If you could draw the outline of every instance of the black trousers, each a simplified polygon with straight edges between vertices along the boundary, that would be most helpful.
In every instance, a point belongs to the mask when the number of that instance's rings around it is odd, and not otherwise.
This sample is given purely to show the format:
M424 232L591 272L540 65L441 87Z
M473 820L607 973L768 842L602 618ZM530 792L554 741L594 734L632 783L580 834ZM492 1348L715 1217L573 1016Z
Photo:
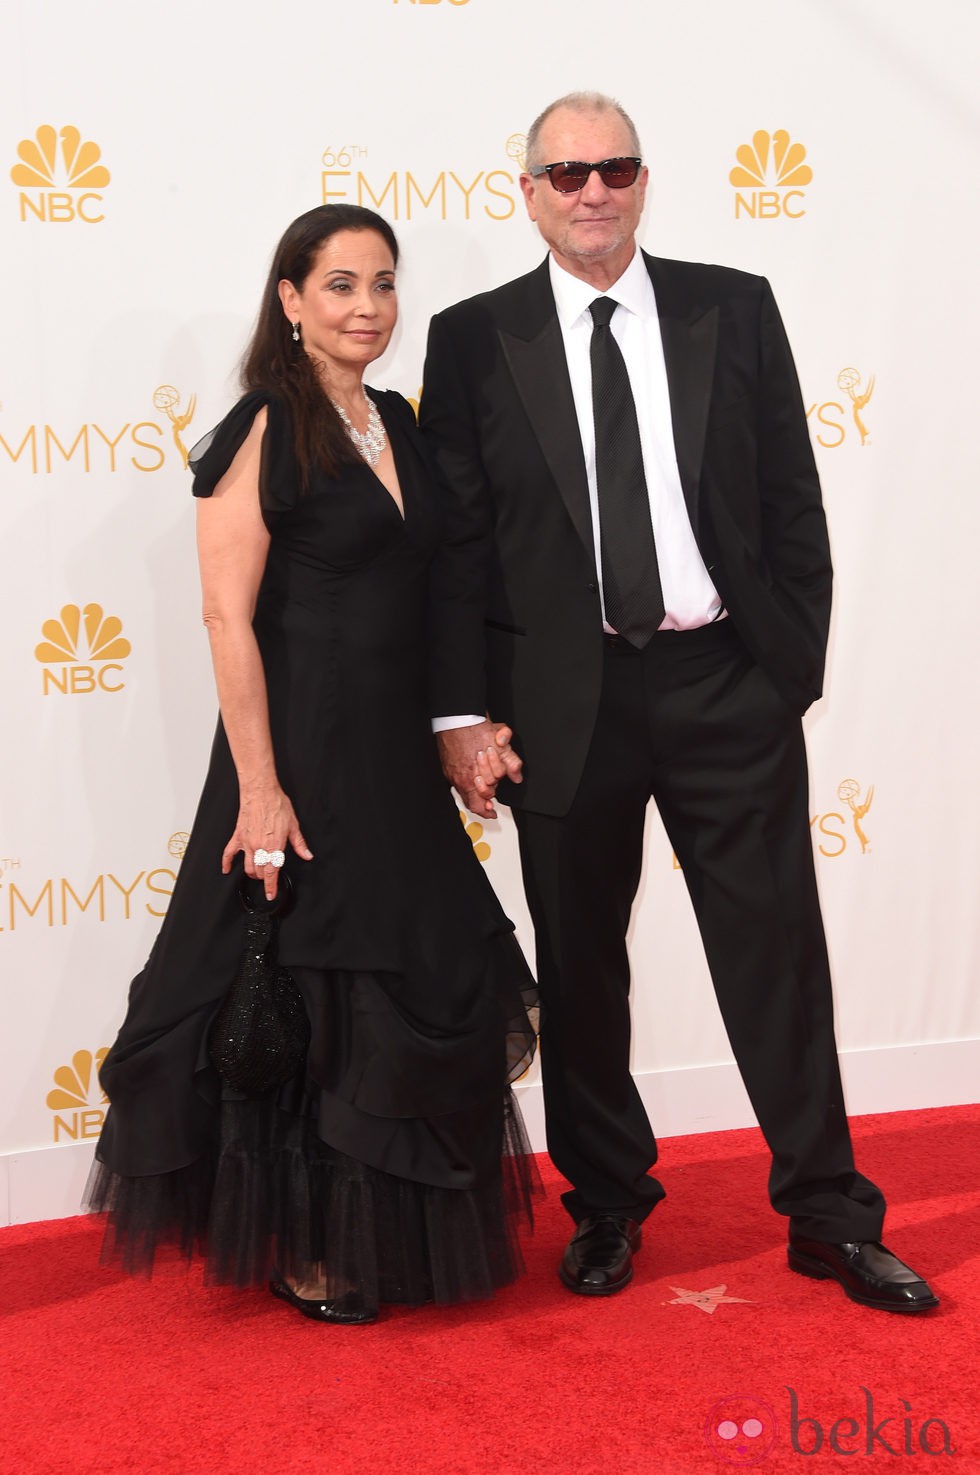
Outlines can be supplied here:
M541 1053L549 1153L573 1188L562 1199L574 1219L605 1212L643 1220L665 1192L650 1170L657 1158L656 1142L630 1071L629 964L625 937L641 870L645 809L652 795L684 873L729 1041L772 1157L769 1191L772 1204L800 1234L832 1241L879 1239L885 1205L879 1190L855 1170L837 1060L829 966L816 886L808 814L808 779L801 724L726 620L698 631L658 633L643 652L607 639L600 711L582 779L570 811L560 819L515 809L526 892L535 930L542 1013ZM671 987L673 981L640 979L637 986Z

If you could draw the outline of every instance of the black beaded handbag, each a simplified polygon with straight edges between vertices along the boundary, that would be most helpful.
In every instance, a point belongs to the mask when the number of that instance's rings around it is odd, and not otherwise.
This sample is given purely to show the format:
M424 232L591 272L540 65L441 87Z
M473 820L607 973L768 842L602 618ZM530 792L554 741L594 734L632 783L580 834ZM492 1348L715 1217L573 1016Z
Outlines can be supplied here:
M258 900L244 878L238 891L245 913L244 946L236 976L212 1023L208 1039L211 1059L226 1085L252 1098L265 1095L295 1075L304 1064L310 1040L310 1026L302 996L290 974L277 963L279 921L291 906L292 890L287 874L280 872L279 894L275 901Z

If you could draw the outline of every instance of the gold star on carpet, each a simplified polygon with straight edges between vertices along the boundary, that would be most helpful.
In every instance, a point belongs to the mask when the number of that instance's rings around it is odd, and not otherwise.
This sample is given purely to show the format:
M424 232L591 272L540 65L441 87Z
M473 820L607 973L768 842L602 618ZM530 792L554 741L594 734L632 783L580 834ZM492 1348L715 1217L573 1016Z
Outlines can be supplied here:
M670 1287L676 1294L674 1299L666 1304L691 1305L698 1307L709 1314L713 1314L720 1303L733 1303L752 1304L746 1298L732 1297L725 1294L727 1287L723 1284L703 1291L692 1291L674 1286Z

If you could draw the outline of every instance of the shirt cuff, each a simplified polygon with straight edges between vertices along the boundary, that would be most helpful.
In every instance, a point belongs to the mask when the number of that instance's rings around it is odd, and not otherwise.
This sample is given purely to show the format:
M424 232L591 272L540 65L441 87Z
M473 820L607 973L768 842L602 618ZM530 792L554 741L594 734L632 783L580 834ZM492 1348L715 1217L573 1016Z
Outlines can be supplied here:
M432 719L432 733L437 733L451 729L478 725L484 721L486 717L479 715L468 714L455 716L443 716Z

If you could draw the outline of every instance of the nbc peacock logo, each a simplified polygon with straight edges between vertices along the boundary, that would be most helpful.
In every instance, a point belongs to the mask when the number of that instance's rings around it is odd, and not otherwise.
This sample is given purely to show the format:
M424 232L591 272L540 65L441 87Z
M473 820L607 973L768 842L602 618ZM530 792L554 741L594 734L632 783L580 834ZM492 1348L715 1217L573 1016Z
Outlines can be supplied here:
M466 834L472 843L475 855L483 863L487 862L492 852L490 844L483 839L484 828L477 820L470 820L464 810L459 810L459 817Z
M801 143L792 141L787 130L779 128L771 134L765 130L756 130L750 143L743 143L736 150L737 165L729 172L729 181L735 188L735 217L739 220L744 215L751 219L800 218L806 213L802 203L805 199L804 188L813 181L813 169L806 162L806 149Z
M101 1047L94 1053L83 1049L75 1052L70 1063L58 1067L53 1074L54 1087L47 1093L46 1104L53 1115L53 1138L55 1142L84 1140L97 1137L101 1130L107 1098L98 1082L98 1072L108 1052L108 1047Z
M72 124L57 128L49 124L41 124L32 138L22 139L17 146L18 163L9 171L12 182L20 187L19 202L20 221L24 222L31 218L47 223L99 223L104 219L102 190L110 183L110 172L101 161L101 149L94 141L84 139L79 129Z
M82 608L75 604L67 604L61 609L59 617L46 620L41 627L43 639L35 648L35 657L42 665L42 692L46 696L55 692L72 695L88 694L97 691L113 694L123 690L123 662L131 653L131 643L122 633L122 622L117 616L105 614L100 603L88 603Z

